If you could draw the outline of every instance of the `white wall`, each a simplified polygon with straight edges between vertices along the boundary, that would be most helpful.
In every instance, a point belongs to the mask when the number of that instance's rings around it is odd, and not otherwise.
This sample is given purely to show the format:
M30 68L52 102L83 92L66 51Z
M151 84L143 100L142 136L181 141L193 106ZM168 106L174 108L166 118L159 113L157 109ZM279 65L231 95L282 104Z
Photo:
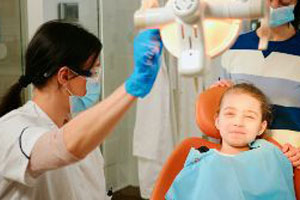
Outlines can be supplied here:
M27 21L28 27L28 35L29 39L32 38L33 35L41 24L44 22L43 13L44 12L43 7L43 2L45 1L39 0L27 0L27 9L28 23Z
M43 23L50 20L58 19L58 6L59 2L66 3L70 2L79 4L79 23L83 25L87 29L96 35L98 35L98 19L97 0L27 0L28 23L28 29L29 37L30 39L39 26Z
M44 21L48 21L50 20L57 19L58 17L58 7L59 3L78 3L79 7L79 23L85 27L87 29L96 35L98 35L98 15L97 4L97 0L44 0L43 7L43 11L44 9L43 15Z
M106 96L107 96L124 82L132 72L133 66L133 39L135 34L133 26L133 13L140 5L140 1L134 0L103 0L103 28L104 44L105 78L104 76L105 92ZM110 136L104 142L103 151L106 162L106 167L105 171L107 176L107 184L115 189L121 188L127 185L138 185L136 160L132 155L132 149L133 131L135 120L135 108L132 108L118 125Z

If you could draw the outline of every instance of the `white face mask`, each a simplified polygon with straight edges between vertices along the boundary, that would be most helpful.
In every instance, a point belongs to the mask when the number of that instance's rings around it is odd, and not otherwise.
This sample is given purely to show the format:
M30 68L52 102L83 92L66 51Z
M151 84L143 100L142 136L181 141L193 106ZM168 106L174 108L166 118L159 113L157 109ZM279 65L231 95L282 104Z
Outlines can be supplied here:
M277 8L276 9L272 8L270 10L270 21L269 23L270 27L277 27L281 25L286 24L294 20L294 15L293 10L294 12L295 5L291 5L289 6L288 6Z

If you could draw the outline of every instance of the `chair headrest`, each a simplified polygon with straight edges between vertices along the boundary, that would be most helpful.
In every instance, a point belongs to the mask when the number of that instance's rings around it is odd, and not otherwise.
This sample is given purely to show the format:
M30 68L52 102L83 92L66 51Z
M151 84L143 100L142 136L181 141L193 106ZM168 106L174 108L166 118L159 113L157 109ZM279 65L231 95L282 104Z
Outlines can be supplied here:
M218 130L216 129L215 124L215 115L217 111L219 104L221 98L223 94L228 88L229 87L213 87L213 88L203 91L205 92L200 93L197 99L196 104L196 122L201 131L206 135L213 138L220 139L220 134Z

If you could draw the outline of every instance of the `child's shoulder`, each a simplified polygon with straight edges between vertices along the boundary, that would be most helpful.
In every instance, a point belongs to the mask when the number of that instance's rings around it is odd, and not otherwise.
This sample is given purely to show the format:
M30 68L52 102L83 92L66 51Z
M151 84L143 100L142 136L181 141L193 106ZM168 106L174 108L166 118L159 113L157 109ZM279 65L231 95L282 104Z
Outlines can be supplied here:
M257 139L248 145L252 148L267 147L276 147L275 145L264 139Z
M250 147L257 151L253 151L253 153L258 153L270 156L270 155L274 155L275 157L280 158L286 161L287 162L289 162L286 156L285 156L280 148L272 143L264 139L256 139L252 144L251 142Z
M249 148L254 149L266 149L279 150L279 148L277 146L270 142L264 139L257 139L248 145L251 147Z

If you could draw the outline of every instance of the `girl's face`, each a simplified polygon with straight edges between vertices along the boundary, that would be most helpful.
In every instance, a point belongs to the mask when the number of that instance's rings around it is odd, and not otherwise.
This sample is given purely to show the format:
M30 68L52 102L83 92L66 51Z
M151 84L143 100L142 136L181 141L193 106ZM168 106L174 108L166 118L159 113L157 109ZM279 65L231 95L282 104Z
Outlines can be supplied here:
M222 138L222 146L227 146L232 147L236 149L243 149L248 147L248 144L255 140L257 136L263 133L267 126L267 122L265 121L262 122L262 116L261 105L259 101L253 97L246 93L234 91L225 95L222 101L219 114L216 118L215 122L216 126L219 130Z
M273 8L277 8L286 6L295 5L297 2L297 0L269 0L270 2L270 6Z

